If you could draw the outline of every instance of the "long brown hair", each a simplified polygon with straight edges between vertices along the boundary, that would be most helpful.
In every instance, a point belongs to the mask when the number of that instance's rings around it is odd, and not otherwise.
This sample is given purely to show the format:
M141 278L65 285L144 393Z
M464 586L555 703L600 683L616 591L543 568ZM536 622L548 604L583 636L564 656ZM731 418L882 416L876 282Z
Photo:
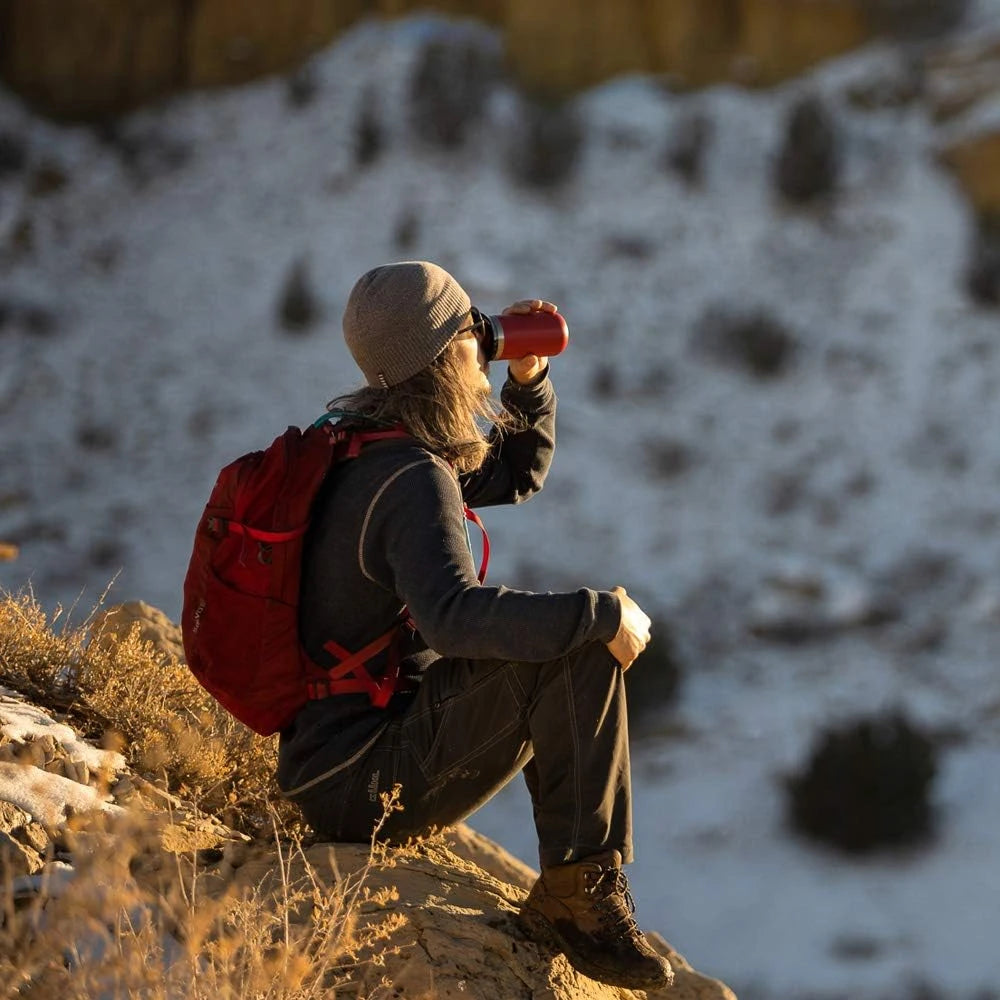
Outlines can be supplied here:
M400 423L429 450L449 461L459 473L475 471L483 464L490 446L488 435L491 425L503 433L516 429L515 418L495 400L488 390L470 385L458 363L457 348L452 341L431 364L407 380L387 388L365 386L334 399L326 406L329 411L344 411L352 416L387 425Z

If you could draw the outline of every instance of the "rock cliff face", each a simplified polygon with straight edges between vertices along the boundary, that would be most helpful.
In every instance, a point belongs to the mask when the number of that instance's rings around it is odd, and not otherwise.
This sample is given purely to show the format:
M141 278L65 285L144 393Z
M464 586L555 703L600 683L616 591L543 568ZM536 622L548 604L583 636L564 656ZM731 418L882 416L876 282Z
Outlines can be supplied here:
M941 49L929 58L927 75L930 109L938 120L948 124L943 125L942 158L954 171L975 210L984 216L1000 217L1000 31L990 36Z
M871 37L873 27L862 2L851 0L679 0L661 5L641 2L587 4L577 3L540 4L531 0L507 0L506 22L511 60L518 76L531 88L563 94L625 72L663 73L688 86L701 86L724 80L767 85L795 75L818 61L850 49Z
M1000 217L1000 120L992 128L972 131L958 137L944 152L944 161L953 169L976 210L985 215Z
M266 74L291 70L358 20L370 15L398 16L429 8L449 16L473 17L501 28L512 73L529 91L558 98L623 73L652 73L693 89L726 80L748 85L769 85L801 74L815 63L853 49L879 34L902 34L915 26L930 31L952 26L965 10L965 0L679 0L658 4L642 0L602 0L593 4L562 0L542 4L529 0L244 0L7 0L0 4L0 80L47 114L68 119L101 119L184 88L237 84ZM914 57L908 99L921 98L941 127L940 158L955 174L977 214L994 219L1000 209L1000 35L980 33L964 39L931 45ZM0 547L0 559L10 558L10 548ZM993 113L973 113L988 103Z
M88 118L118 112L183 88L237 83L290 67L331 40L341 30L356 20L368 5L362 0L248 0L148 0L142 3L117 0L12 0L0 6L0 75L10 87L55 117Z
M56 118L87 119L117 113L181 89L232 84L291 69L365 15L396 16L430 8L446 15L474 17L502 28L511 69L518 80L531 92L557 98L623 73L659 73L685 87L700 87L727 80L747 85L769 85L796 76L818 62L857 47L881 31L901 30L931 11L941 27L962 13L962 0L918 3L912 0L677 0L667 3L627 0L537 2L532 0L250 0L10 0L0 5L0 79L30 102ZM931 53L924 72L931 111L940 118L951 117L1000 89L1000 39L988 39ZM1000 125L995 120L950 134L941 151L979 213L1000 213Z
M655 4L642 0L561 1L541 4L533 0L438 0L428 3L406 0L151 0L139 4L125 0L9 0L0 7L0 75L11 87L48 112L59 116L88 117L125 109L179 88L238 83L266 73L288 69L360 18L371 14L398 15L421 9L475 17L503 27L514 73L531 89L561 95L623 72L665 73L690 87L728 79L764 85L795 75L817 61L850 49L869 38L878 27L865 0L677 0Z

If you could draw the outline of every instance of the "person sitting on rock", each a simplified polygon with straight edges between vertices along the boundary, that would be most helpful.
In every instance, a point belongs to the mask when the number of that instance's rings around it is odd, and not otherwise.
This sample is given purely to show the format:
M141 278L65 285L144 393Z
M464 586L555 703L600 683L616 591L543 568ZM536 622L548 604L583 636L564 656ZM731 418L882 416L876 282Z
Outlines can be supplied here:
M541 489L554 452L556 403L547 359L532 355L511 361L498 406L492 398L479 318L468 295L450 274L430 262L401 262L378 267L361 276L350 294L342 322L346 342L368 385L329 404L344 428L406 430L365 444L355 459L339 463L320 489L304 548L299 613L302 645L314 662L329 668L386 632L406 609L412 627L400 628L390 648L368 659L363 669L376 678L400 663L403 677L383 708L355 682L316 691L280 736L278 783L320 838L336 841L401 840L456 823L484 804L517 773L523 771L532 801L542 870L518 917L527 934L564 952L575 968L602 982L632 988L659 988L671 982L670 965L649 946L637 926L622 864L633 859L630 770L624 673L649 642L650 620L621 587L563 593L533 593L480 584L467 532L466 508L523 502ZM507 313L556 312L553 304L537 299L516 302ZM398 785L399 807L386 812L385 795Z

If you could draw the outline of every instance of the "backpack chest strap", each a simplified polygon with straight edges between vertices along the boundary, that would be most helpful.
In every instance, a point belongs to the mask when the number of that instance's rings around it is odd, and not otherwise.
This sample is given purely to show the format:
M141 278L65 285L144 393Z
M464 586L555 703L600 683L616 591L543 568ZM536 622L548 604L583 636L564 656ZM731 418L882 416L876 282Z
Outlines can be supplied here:
M324 650L339 660L336 666L328 670L326 679L311 679L307 684L307 695L312 700L321 699L337 694L367 693L373 706L381 708L386 707L395 691L405 689L400 683L401 663L398 645L402 622L356 652L352 653L332 640L324 644ZM373 677L366 668L366 662L387 649L389 653L387 668L379 678Z
M324 650L339 661L336 666L329 669L325 678L307 681L307 694L310 701L341 694L367 694L374 707L385 708L395 692L415 689L416 682L401 676L401 660L398 645L403 630L417 631L417 626L404 606L400 614L401 620L390 630L355 652L350 651L333 640L326 641ZM467 505L464 509L465 517L480 528L483 538L483 555L478 577L480 584L485 580L489 559L489 538L482 521ZM387 668L379 677L373 677L367 668L368 661L388 649Z

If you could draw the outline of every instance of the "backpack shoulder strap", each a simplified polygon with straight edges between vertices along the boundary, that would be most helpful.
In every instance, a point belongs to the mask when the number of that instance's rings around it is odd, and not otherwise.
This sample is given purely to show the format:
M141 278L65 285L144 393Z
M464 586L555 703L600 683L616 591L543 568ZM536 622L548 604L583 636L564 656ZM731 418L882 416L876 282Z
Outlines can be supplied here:
M331 435L337 449L336 454L336 460L341 460L355 458L359 455L364 445L375 441L393 439L413 438L405 428L400 427L377 431L364 431L347 429L341 430L332 429Z

